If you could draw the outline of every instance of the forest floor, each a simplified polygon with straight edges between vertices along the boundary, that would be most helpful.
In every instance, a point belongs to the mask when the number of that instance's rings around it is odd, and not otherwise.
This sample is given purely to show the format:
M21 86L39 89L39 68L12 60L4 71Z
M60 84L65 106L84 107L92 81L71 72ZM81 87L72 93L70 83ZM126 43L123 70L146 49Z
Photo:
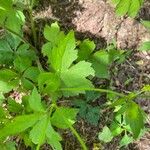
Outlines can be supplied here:
M117 17L114 10L113 6L109 2L105 0L62 0L42 0L39 5L35 12L35 18L38 23L38 28L42 30L45 24L53 22L58 21L64 30L67 31L71 29L74 29L76 33L76 37L79 39L83 39L88 38L94 41L97 46L97 49L103 48L115 38L118 47L127 50L132 50L132 54L123 64L116 66L117 73L111 75L111 80L115 89L122 92L127 93L131 91L137 90L142 88L144 84L150 83L150 54L146 52L138 52L137 49L141 42L150 39L150 34L139 22L140 19L150 20L150 2L145 2L145 4L141 10L137 18L133 19L126 17ZM76 126L78 131L85 139L90 150L115 150L119 149L118 146L119 137L114 139L110 144L104 144L100 143L97 137L98 132L102 129L103 125L105 125L106 118L106 114L102 114L101 118L98 126L92 126L84 120L79 120ZM142 139L128 146L125 150L150 150L150 133L147 133ZM68 130L63 133L64 139L64 150L81 150L79 144L74 137ZM140 98L136 100L150 116L150 100ZM50 148L46 147L42 148L45 150ZM40 32L39 31L39 36L43 37ZM129 82L125 84L128 79Z

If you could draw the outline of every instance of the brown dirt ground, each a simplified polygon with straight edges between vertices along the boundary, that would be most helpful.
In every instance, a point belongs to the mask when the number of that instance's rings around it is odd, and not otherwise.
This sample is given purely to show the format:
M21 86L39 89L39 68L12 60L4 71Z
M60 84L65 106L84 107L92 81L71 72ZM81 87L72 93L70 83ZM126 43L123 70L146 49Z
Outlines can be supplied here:
M118 71L116 75L112 75L112 79L114 83L115 89L126 93L130 91L137 90L142 87L146 83L150 83L150 55L145 52L137 52L136 50L141 42L150 39L150 33L140 24L138 20L143 19L150 19L150 3L147 1L141 10L138 17L136 19L132 19L127 17L116 17L113 6L105 0L41 0L39 6L35 12L35 19L39 25L38 28L42 30L44 25L47 23L50 23L56 20L61 24L63 29L66 31L73 28L76 32L77 39L91 38L97 45L97 49L104 47L114 39L116 39L118 48L127 49L132 49L134 50L132 55L124 64L116 66ZM95 127L90 125L81 119L76 125L78 131L85 139L90 150L96 150L93 145L97 146L97 150L118 150L118 142L119 138L114 139L110 144L104 145L99 142L97 138L98 133L106 121L105 114L102 115L102 120L105 120L99 123L99 127ZM63 145L65 150L81 150L79 144L74 137L69 131L63 132L64 140ZM126 150L150 150L150 135L148 132L142 139L128 146ZM139 102L145 111L150 115L150 102L145 99L140 98L136 101ZM132 80L129 84L125 85L124 84L128 77L132 78ZM43 148L45 150L50 149L46 144ZM42 35L39 31L39 37Z

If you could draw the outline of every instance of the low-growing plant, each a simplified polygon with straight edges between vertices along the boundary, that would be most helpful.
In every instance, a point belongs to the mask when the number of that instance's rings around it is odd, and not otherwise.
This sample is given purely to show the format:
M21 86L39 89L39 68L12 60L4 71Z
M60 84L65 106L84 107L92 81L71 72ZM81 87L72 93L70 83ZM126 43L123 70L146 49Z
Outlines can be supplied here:
M116 6L116 14L120 16L127 15L131 17L135 17L138 13L139 10L143 4L144 0L112 0L112 1Z
M136 17L138 13L144 2L144 0L133 0L135 1L131 0L112 0L112 1L116 6L115 11L116 9L116 14L119 16L124 16L126 15L133 18ZM142 43L140 47L139 48L140 51L149 51L150 49L150 41L145 41L147 42ZM145 20L141 20L141 22L149 31L150 27L150 21Z
M52 23L51 26L46 25L43 32L46 42L42 47L42 51L38 51L37 43L36 28L32 13L36 1L32 0L0 0L0 24L3 33L0 39L0 148L5 149L10 149L15 150L17 145L16 141L23 141L24 145L33 149L39 150L42 145L46 143L50 145L52 149L58 150L62 150L62 137L60 133L57 129L69 129L79 142L83 150L87 150L86 142L84 138L81 137L73 126L76 121L76 117L78 113L83 118L89 121L94 125L98 124L99 116L99 107L92 107L89 102L96 100L98 92L99 93L113 94L114 100L107 107L115 107L114 120L112 123L111 128L105 127L103 131L99 136L99 140L110 141L111 138L123 132L126 132L122 140L122 146L128 138L129 135L136 139L144 128L145 114L137 104L132 100L143 92L149 91L149 86L144 87L140 93L131 93L127 95L99 87L96 88L92 82L93 77L106 79L110 79L109 69L114 61L122 60L124 55L124 51L118 50L111 46L106 49L96 51L94 42L87 39L83 41L77 41L72 30L66 34L60 30L58 23ZM25 36L22 28L25 24L25 18L24 11L28 13L32 32L33 43L30 43ZM74 104L74 107L61 105L60 104L61 99L76 98L78 95L86 97ZM41 64L40 59L45 59L45 63ZM92 97L91 91L97 93ZM110 136L111 136L109 140L105 140ZM107 137L103 136L107 133Z
M139 48L140 51L150 51L150 38L149 40L141 44L141 46ZM148 21L142 20L141 22L149 31L150 29L150 21Z
M114 108L114 118L112 122L110 123L110 127L105 126L103 129L103 131L99 133L99 139L102 141L106 142L106 143L111 141L114 137L119 135L123 135L123 136L120 142L120 147L125 146L137 139L141 138L148 129L149 128L144 127L144 121L145 123L147 119L147 115L145 113L138 105L134 100L138 97L139 97L143 94L149 92L150 88L150 86L149 85L145 85L140 91L133 92L119 99L118 99L114 102L115 101L110 101L108 105L110 105L110 107Z

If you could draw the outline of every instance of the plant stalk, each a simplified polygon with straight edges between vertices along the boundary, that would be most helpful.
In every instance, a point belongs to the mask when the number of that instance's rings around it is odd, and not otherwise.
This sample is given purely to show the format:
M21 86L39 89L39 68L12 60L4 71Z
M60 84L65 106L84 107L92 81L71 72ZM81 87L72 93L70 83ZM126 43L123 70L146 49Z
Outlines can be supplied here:
M61 88L60 91L95 91L103 93L107 93L114 94L120 97L125 97L125 95L121 93L116 92L111 90L104 89L92 88Z
M35 23L33 17L33 12L32 7L29 7L29 10L28 10L31 23L31 28L33 36L34 44L35 47L37 47L37 39L36 30Z
M84 150L88 150L88 149L85 144L84 142L78 133L73 126L70 125L69 127L72 132L76 137L83 149Z
M65 124L68 124L68 126L72 132L76 137L80 144L83 149L84 150L88 150L88 148L87 148L85 143L78 133L72 125L69 124L71 123L67 120L65 119L63 120L67 123ZM52 106L55 107L56 109L60 108L55 104ZM63 113L62 116L63 118Z

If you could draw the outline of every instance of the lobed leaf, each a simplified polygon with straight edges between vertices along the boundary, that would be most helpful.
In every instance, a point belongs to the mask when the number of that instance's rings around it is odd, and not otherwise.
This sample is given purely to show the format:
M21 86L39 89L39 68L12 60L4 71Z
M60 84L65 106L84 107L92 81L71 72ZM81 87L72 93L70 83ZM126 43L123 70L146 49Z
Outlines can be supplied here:
M17 74L15 71L5 68L3 69L1 69L0 72L0 79L1 81L5 81L9 82L9 81L14 79L17 78L18 75Z
M50 42L45 45L44 44L43 50L44 56L45 54L48 58L48 61L50 65L50 69L51 67L57 76L57 81L52 79L55 78L56 79L55 77L50 78L52 77L49 76L49 81L48 78L44 81L47 86L47 82L57 84L60 83L60 88L71 88L76 87L74 88L89 87L93 87L92 83L87 79L86 78L90 75L94 75L94 71L92 68L90 63L83 61L80 62L74 65L73 63L77 58L76 44L75 41L74 33L75 32L71 31L65 36L60 36L60 30L57 24L56 23L49 27L46 26L45 31L45 35L46 37ZM70 92L71 91L62 93L66 96L70 96L77 95L80 93L84 93L84 91L74 91ZM50 39L53 37L49 37L54 31L56 32L53 39ZM57 39L58 41L59 37L61 37L61 40L59 40L59 45ZM50 88L51 90L51 86L50 84ZM56 39L54 38L57 37Z
M9 112L16 113L20 114L23 110L23 106L15 101L14 99L10 98L8 98L8 105L7 103L8 110Z
M43 112L44 110L44 109L41 102L41 97L36 88L34 88L30 96L29 97L29 104L32 110L34 110L36 112Z
M8 141L2 144L0 144L0 148L3 150L16 150L16 146L15 142Z
M137 104L133 102L129 102L131 103L129 104L127 109L125 113L125 118L126 122L130 127L133 133L133 136L135 139L138 138L139 135L141 131L144 127L144 117L142 112Z
M150 21L142 20L141 22L146 28L150 29Z
M60 77L62 81L61 89L62 88L87 88L91 87L92 88L93 86L91 82L87 79L85 78L91 75L95 76L94 75L95 72L91 66L91 64L87 62L83 61L82 61L78 63L73 66L67 70L63 72L62 72ZM86 92L82 91L78 90L80 91L63 91L63 94L66 96L74 95L78 95L80 93L84 93Z
M135 17L137 14L139 10L143 3L143 0L112 0L116 5L116 14L120 16L128 14L126 15L129 15L131 17Z
M12 0L8 0L5 2L4 0L0 0L0 25L5 26L10 29L19 34L21 34L21 28L25 21L25 17L22 12L18 10L13 8L13 2Z
M150 51L150 41L149 41L142 43L142 44L139 48L140 51Z
M49 122L46 132L46 135L48 144L50 144L53 149L54 150L62 150L62 147L60 142L62 139L60 135L59 136L59 132L58 134L53 128L51 124L51 122Z
M46 132L49 120L48 121L48 116L47 115L43 115L45 116L41 117L41 119L35 124L30 132L30 138L34 144L42 145L45 141L46 139Z
M53 125L59 128L66 129L68 128L75 123L75 119L78 112L78 109L68 108L62 107L58 107L60 108L57 108L52 117L51 120L52 125Z
M113 136L110 130L106 125L105 127L104 127L102 132L100 132L98 137L100 141L106 142L106 143L111 141L113 138Z
M75 46L76 48L74 35L73 31L70 31L66 37L61 42L58 46L59 47L54 47L51 51L50 55L49 56L49 60L53 69L57 72L61 72L64 71L70 67L73 62L73 61L77 59L77 51L75 51Z
M87 60L89 59L91 54L94 50L96 46L95 46L94 42L89 40L90 39L88 39L84 40L84 41L80 43L79 48L78 55L78 59L76 60L80 61Z
M97 77L102 78L109 78L109 72L108 68L110 64L109 53L108 53L105 51L99 51L95 53L92 57L91 62L92 62L92 66L96 72L95 72Z
M47 141L51 146L54 150L56 149L58 150L62 150L62 148L60 142L62 140L59 134L55 131L51 125L51 123L49 119L49 115L48 117L47 114L43 116L35 125L30 132L30 138L34 144L38 144L38 148L39 147Z
M133 142L133 138L129 136L126 134L122 137L122 138L119 144L120 147L125 146Z

